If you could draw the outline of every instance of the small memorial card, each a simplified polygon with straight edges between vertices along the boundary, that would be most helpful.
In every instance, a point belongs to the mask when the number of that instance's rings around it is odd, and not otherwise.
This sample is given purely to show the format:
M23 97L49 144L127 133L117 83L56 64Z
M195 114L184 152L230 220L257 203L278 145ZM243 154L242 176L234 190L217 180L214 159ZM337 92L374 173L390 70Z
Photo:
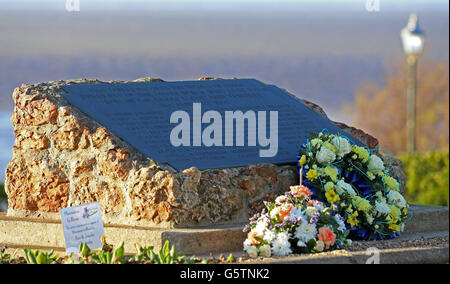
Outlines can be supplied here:
M98 202L89 203L61 209L61 215L66 247L66 252L68 255L72 253L77 254L79 251L79 246L81 242L86 243L91 249L100 248L102 247L101 237L104 236L104 229L102 219L100 206Z

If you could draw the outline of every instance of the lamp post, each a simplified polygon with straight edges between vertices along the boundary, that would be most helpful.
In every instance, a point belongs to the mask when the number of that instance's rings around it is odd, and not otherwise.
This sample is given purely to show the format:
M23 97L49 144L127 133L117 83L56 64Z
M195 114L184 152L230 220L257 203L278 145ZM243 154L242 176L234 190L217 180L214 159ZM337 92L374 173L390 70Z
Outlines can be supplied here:
M407 25L401 32L401 37L404 53L405 51L408 67L407 97L407 149L408 153L413 153L416 149L416 103L417 81L417 62L423 51L425 39L424 34L420 29L418 23L418 18L416 14L411 14Z

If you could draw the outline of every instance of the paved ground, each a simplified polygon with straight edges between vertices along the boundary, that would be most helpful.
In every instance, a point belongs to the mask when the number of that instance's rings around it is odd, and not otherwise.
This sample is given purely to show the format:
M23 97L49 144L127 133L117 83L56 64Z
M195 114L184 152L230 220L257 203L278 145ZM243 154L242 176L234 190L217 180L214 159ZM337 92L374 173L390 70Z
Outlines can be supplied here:
M323 264L336 263L340 264L365 263L369 260L374 260L373 248L379 253L379 263L447 263L449 262L449 231L434 232L403 234L398 238L393 240L377 241L355 241L350 247L345 250L340 250L315 254L290 255L285 257L257 258L249 258L243 251L231 252L237 259L237 263L250 264L254 264L258 263L267 264ZM204 258L225 259L229 256L229 252L225 253L206 256L202 255Z

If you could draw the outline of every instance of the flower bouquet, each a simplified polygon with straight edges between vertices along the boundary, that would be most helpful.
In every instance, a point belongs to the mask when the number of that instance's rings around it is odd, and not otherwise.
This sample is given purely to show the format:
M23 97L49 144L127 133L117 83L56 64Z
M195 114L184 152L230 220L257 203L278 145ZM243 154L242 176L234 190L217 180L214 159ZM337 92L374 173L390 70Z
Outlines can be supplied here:
M379 149L370 149L352 144L345 136L320 133L311 135L311 139L302 145L298 158L299 174L305 176L303 183L313 192L312 197L317 199L334 208L344 217L346 225L350 231L350 237L368 240L387 239L397 237L404 227L409 218L408 213L408 205L399 190L400 185L390 167L390 161L386 168L383 161L376 153Z
M250 218L250 224L243 229L248 233L247 238L244 242L244 250L252 257L262 256L267 257L274 255L281 256L293 253L316 253L328 250L339 249L344 248L351 241L346 239L348 232L342 216L337 213L336 206L328 207L323 203L319 201L311 199L312 192L305 185L290 186L290 192L276 198L275 202L271 203L265 202L265 209L261 212Z

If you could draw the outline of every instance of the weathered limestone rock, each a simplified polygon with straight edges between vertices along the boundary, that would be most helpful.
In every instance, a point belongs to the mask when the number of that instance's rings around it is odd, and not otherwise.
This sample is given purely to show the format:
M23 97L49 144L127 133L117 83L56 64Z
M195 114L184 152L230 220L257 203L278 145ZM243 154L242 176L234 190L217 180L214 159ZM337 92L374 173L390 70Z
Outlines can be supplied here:
M34 132L26 129L16 130L15 133L16 138L14 146L15 149L30 150L37 150L37 151L46 149L50 146L49 139L44 135L46 134Z
M18 158L12 160L9 164L6 172L8 179L8 185L7 189L9 206L15 209L45 212L58 212L60 208L67 206L69 193L69 180L66 174L59 164L49 161L25 161Z
M98 164L99 170L101 175L107 175L114 179L118 179L125 180L132 166L131 164L130 155L128 151L120 149L112 149L105 153L103 152L99 154L98 160Z
M13 149L13 157L6 170L6 188L9 203L8 215L13 216L59 219L59 208L95 201L100 203L106 223L142 225L159 227L190 226L247 222L249 214L262 210L264 200L271 201L278 195L287 191L290 185L298 184L296 165L281 165L263 164L221 169L199 170L194 167L178 172L168 167L160 166L106 129L67 102L60 95L63 91L58 85L67 84L100 83L100 81L80 79L73 81L58 81L31 85L25 84L14 90L13 96L15 107L11 118L15 129L16 140ZM341 123L335 123L373 149L379 143L375 138L359 130ZM400 162L393 160L393 169L400 177L405 178ZM303 101L320 115L327 116L320 107L312 103ZM161 81L160 79L142 78L138 82Z
M51 139L53 146L60 150L68 150L72 151L77 149L79 145L80 139L83 133L84 126L73 118L71 118L64 123L57 131L52 134Z

